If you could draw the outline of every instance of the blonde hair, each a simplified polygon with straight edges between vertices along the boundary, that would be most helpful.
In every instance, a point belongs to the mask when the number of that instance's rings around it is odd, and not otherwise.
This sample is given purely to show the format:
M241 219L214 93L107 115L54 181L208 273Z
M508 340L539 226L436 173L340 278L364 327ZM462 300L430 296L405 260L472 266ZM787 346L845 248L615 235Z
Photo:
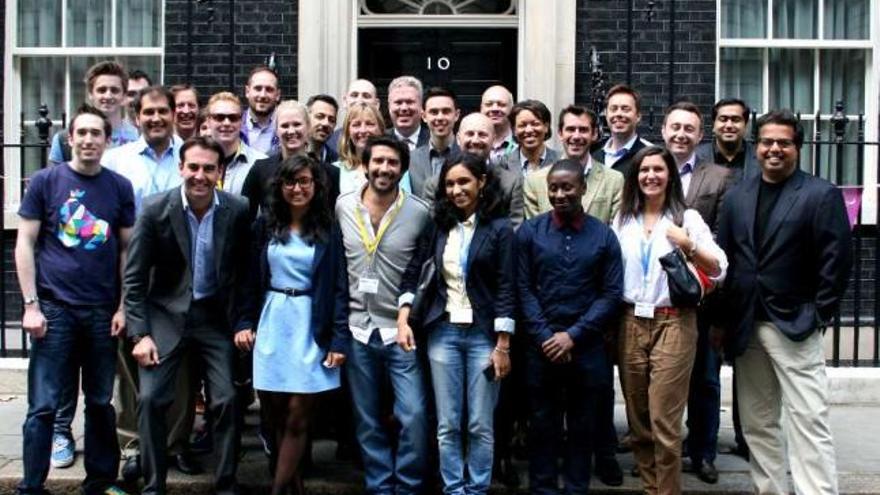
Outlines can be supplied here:
M306 131L308 132L310 125L309 113L307 107L296 100L291 99L289 100L284 100L276 106L273 119L276 133L278 129L278 117L282 112L291 111L297 111L303 118L305 123Z
M212 95L207 103L206 108L210 109L213 104L220 101L227 101L235 104L239 107L239 111L241 111L242 107L241 101L238 96L230 92L224 91L223 92L219 92Z
M338 147L340 159L349 165L353 168L361 165L361 159L349 134L349 126L354 119L366 117L375 120L377 124L379 135L385 134L385 123L381 113L378 109L371 105L363 103L356 103L349 108L343 121L341 134Z

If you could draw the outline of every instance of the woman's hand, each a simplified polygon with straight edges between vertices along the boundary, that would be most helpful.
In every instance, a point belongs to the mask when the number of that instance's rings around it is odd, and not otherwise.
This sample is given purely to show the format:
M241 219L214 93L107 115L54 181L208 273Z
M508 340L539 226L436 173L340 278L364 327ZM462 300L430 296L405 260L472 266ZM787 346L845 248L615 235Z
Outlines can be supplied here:
M667 238L672 244L686 252L690 252L693 246L693 241L691 241L686 230L686 229L678 226L672 225L667 228L666 235Z
M237 348L242 351L252 351L255 340L255 332L250 329L245 329L237 332L234 337L234 343Z
M329 352L323 363L325 367L330 369L340 367L344 364L346 360L346 356L344 354L336 352Z

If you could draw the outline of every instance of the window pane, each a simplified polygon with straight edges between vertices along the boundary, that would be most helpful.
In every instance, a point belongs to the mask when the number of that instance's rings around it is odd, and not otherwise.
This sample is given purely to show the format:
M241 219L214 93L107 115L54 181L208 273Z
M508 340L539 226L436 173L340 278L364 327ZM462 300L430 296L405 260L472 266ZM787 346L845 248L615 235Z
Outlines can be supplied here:
M820 50L821 65L820 74L820 108L822 113L833 113L836 101L843 100L845 105L845 112L849 114L856 114L864 112L865 81L867 52L863 50Z
M815 140L814 129L814 120L802 120L801 123L804 129L805 142L801 149L799 165L802 170L808 173L818 173L818 170L814 169L815 165L813 160L814 154L814 144L811 142Z
M111 35L111 0L68 0L67 7L67 46L111 46L112 42Z
M766 38L766 22L767 0L722 0L721 14L722 18L721 33L721 38Z
M128 72L139 70L147 74L154 84L162 84L160 57L154 56L123 56L115 59L122 64Z
M819 159L817 164L821 177L839 185L857 185L858 173L858 146L853 144L842 144L842 161L841 180L838 182L838 170L837 166L838 146L834 144L821 144L819 151ZM845 128L844 141L851 142L857 140L858 130L856 119L850 119ZM829 120L823 120L821 126L823 143L835 141L835 136L833 126Z
M825 0L824 5L824 38L829 39L869 39L869 22L870 18L868 0Z
M18 47L43 47L60 46L61 42L60 36L61 30L61 15L60 2L53 0L21 0L17 2L18 8Z
M86 101L86 85L84 81L85 74L89 67L102 60L106 60L106 57L70 57L70 106L71 110L75 110L80 105Z
M403 14L442 15L465 14L511 14L515 12L515 0L489 0L455 1L420 0L359 0L360 10L362 14Z
M162 2L154 0L117 0L117 31L117 46L160 46L159 33L161 21L160 16Z
M814 113L813 96L814 81L813 72L814 51L801 49L769 49L769 108L787 108L793 111L809 114Z
M752 108L761 109L763 104L762 81L763 64L762 57L762 49L754 48L722 48L720 58L720 98L736 97L742 99Z
M774 20L774 28L773 32L775 38L801 39L811 39L817 37L818 0L774 0L773 14Z
M54 120L61 120L61 115L64 111L64 73L65 67L64 58L58 57L36 58L20 58L21 90L21 110L25 115L25 120L32 120L39 117L38 109L41 104L46 104L50 112L49 117Z

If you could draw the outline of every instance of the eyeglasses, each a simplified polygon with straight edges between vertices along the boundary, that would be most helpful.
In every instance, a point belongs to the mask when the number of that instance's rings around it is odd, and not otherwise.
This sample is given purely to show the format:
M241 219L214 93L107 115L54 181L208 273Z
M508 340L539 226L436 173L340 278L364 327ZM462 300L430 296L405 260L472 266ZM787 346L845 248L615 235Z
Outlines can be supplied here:
M314 184L314 179L311 177L298 177L300 178L286 179L282 179L282 186L286 188L292 189L298 185L302 189L306 189L312 187Z
M225 120L229 120L232 123L238 123L241 119L241 115L236 113L223 114L217 113L213 113L209 115L213 121L217 123L221 123Z
M775 144L781 149L788 149L794 146L794 141L790 139L781 139L763 138L759 138L756 142L763 147L770 148Z

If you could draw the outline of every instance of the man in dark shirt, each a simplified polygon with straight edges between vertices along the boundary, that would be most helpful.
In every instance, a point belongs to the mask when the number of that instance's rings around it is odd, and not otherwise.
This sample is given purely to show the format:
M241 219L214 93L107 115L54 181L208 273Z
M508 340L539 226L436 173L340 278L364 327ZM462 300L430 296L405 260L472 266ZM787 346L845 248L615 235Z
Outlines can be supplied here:
M584 213L581 200L586 191L586 182L579 164L569 161L561 161L552 166L547 178L549 195L553 210L525 222L517 232L519 275L518 284L523 314L523 324L529 340L526 351L527 383L530 413L529 434L530 489L532 493L557 493L557 461L561 454L566 458L564 477L567 493L587 493L597 414L596 406L605 387L611 386L612 375L604 345L603 332L615 317L622 296L623 274L619 243L611 229L599 220ZM560 448L563 443L563 413L566 417L567 435L564 450Z
M713 107L712 116L714 137L712 141L703 143L698 146L696 151L698 161L714 162L731 170L731 183L738 183L744 176L752 176L760 173L760 168L756 159L754 147L745 140L750 115L748 106L744 101L736 98L726 98L718 101Z
M69 132L73 160L34 174L19 211L20 219L15 255L17 273L24 300L23 329L32 336L28 375L28 412L23 428L23 454L24 476L18 488L20 494L42 494L49 467L53 436L53 425L63 392L82 368L82 389L85 395L85 476L82 493L92 495L114 489L119 463L119 451L115 429L115 413L111 402L116 363L116 338L125 332L124 312L119 303L119 272L125 261L135 215L134 197L131 183L120 175L100 165L100 159L109 142L112 129L108 118L96 108L84 105L72 119ZM77 360L79 353L88 359Z

